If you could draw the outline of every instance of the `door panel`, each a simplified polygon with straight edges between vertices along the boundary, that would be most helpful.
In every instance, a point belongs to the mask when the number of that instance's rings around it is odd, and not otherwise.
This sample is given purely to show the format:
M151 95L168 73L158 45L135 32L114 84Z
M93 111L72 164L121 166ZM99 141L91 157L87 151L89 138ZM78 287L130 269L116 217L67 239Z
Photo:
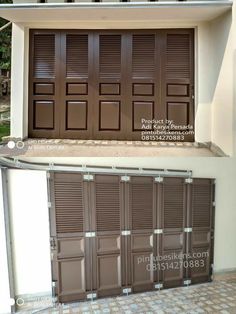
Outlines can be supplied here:
M194 111L193 104L193 30L171 30L114 31L58 30L30 30L30 48L31 52L29 90L29 136L36 137L90 139L141 140L145 125L150 132L155 130L152 121L144 123L141 119L150 120L162 120L168 119L180 127L193 124ZM170 137L157 138L159 134L154 134L155 140L193 141L195 136L189 135L174 137L173 130Z
M166 288L181 286L185 284L206 282L211 280L213 256L214 230L214 181L210 179L194 179L193 181L178 177L155 178L151 176L125 176L106 174L83 175L78 173L64 173L56 172L50 174L50 195L51 207L50 211L52 271L53 280L56 284L55 290L59 302L66 302L83 300L92 296L99 297L112 296L134 292L141 292L155 289Z

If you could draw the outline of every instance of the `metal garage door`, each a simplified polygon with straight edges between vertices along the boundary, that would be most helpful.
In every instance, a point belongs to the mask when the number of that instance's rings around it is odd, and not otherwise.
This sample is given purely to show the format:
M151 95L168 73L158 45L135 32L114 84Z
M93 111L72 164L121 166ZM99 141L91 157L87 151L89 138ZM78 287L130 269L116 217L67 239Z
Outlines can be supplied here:
M50 175L50 204L51 240L53 280L55 293L60 302L90 299L100 297L125 294L135 292L188 285L192 283L206 282L211 280L213 257L214 225L214 179L194 179L173 177L129 176L101 174L58 173L53 171Z
M125 31L106 31L92 32L77 30L66 31L48 30L31 30L30 35L30 67L29 90L29 137L66 138L87 139L144 140L148 138L141 137L141 131L156 131L155 127L166 127L166 119L172 120L175 127L194 126L193 83L193 30L177 29L171 30ZM193 134L180 133L177 138L172 129L166 134L158 134L161 137L149 138L153 140L194 141ZM148 123L154 119L158 120L157 124ZM145 124L140 120L145 119Z

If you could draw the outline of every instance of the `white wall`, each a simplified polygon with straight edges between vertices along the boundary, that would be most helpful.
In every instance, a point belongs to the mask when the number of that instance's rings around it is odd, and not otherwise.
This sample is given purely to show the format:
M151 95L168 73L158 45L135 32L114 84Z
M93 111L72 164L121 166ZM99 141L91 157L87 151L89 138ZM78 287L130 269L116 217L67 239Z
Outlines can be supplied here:
M51 288L50 250L49 239L49 227L46 172L31 171L9 170L9 193L11 213L13 250L14 252L14 263L16 283L16 290L15 294L19 295L50 292Z
M0 313L10 313L11 309L10 304L10 290L9 286L8 267L7 258L6 241L5 228L4 213L3 202L2 187L2 183L1 168L0 170Z
M50 284L51 278L50 273L49 228L47 202L46 173L38 171L9 170L9 183L12 221L13 243L15 263L16 294L31 294L50 291ZM235 223L236 219L236 205L235 188L236 166L236 159L222 158L127 158L55 158L46 160L56 163L68 163L88 165L109 166L138 167L193 170L194 177L205 177L216 178L216 210L215 233L215 271L221 271L227 269L236 268L236 247L235 245L236 233Z

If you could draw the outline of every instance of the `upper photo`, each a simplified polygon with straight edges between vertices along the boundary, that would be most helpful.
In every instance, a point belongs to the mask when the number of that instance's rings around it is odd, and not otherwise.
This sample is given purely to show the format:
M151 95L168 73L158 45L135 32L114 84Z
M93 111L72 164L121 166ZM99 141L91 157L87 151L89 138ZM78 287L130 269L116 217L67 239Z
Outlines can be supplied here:
M33 157L130 156L141 157L145 156L202 157L236 157L236 52L236 2L232 0L141 1L91 0L0 0L0 156L20 157Z

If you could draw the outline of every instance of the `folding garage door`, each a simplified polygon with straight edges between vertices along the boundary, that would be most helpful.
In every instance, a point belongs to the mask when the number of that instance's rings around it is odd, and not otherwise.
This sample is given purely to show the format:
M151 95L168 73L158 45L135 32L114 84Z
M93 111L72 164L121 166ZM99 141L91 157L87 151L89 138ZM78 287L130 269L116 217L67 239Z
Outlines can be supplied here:
M53 171L50 175L50 205L51 239L53 281L57 297L60 302L65 302L144 291L187 285L194 283L206 282L211 280L213 257L214 225L214 181L210 179L194 179L174 177L130 176L100 174L58 173Z
M153 140L193 141L195 136L180 131L184 126L193 126L194 122L193 89L193 30L177 29L171 30L125 31L95 31L91 32L79 30L64 31L52 30L32 30L30 34L30 67L29 90L29 136L34 137L88 139L142 140L141 131L156 131L155 126L166 127L166 119L172 122L180 130L178 138L171 128L168 134L153 135ZM154 119L158 120L158 125L147 122ZM142 118L147 121L142 124Z

